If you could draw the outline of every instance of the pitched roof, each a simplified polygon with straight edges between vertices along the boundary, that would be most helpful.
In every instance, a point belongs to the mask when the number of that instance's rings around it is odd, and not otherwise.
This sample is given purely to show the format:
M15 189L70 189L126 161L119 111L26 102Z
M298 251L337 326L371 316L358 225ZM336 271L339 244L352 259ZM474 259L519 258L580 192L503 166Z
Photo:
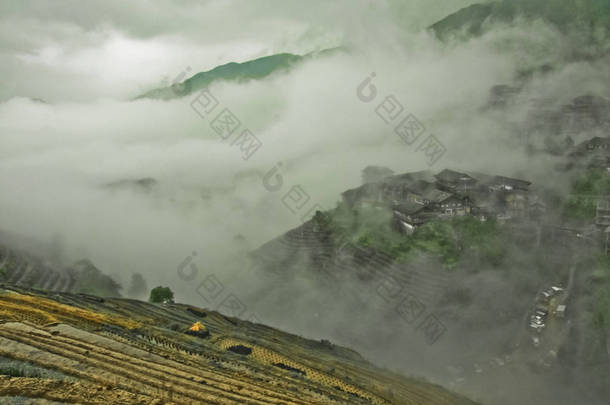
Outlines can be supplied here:
M439 173L435 176L438 180L449 182L456 182L460 181L462 182L466 181L471 182L476 181L476 179L465 173L454 171L449 169L445 169Z
M473 176L477 178L482 184L489 185L497 185L502 184L509 185L515 188L520 188L525 189L531 185L532 183L526 180L497 175L489 175L481 173L475 172L470 172Z
M394 208L395 210L400 212L401 213L408 215L414 214L423 210L425 207L424 205L412 202L402 202L402 203L395 205Z
M494 182L503 184L512 185L513 187L522 188L526 188L533 183L530 182L525 180L513 178L502 176L494 176Z
M424 180L418 180L416 181L408 184L407 187L409 190L419 194L422 195L427 192L428 192L433 189L435 189L435 184Z
M438 203L443 201L449 198L455 194L453 194L449 193L435 188L430 190L429 190L422 196L426 199L433 202Z
M412 172L395 175L384 178L384 182L391 183L400 183L420 181L434 181L434 176L430 170L421 170L423 171Z

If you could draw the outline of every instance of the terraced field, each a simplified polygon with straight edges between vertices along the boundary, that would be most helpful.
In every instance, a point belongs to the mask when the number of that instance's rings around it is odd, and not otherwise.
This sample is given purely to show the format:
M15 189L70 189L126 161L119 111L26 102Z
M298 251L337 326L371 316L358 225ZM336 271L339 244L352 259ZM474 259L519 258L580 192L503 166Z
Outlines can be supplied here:
M74 273L71 269L55 269L50 267L35 257L23 252L9 248L0 244L0 269L4 269L5 274L0 280L8 284L40 289L50 291L72 291L76 280Z
M62 403L189 404L395 404L465 405L474 403L432 384L406 378L372 366L353 351L324 342L311 341L264 326L225 316L215 312L180 304L153 304L127 299L103 299L88 295L64 293L47 293L15 287L0 288L0 357L48 371L38 378L27 375L0 376L0 401L17 396Z
M316 228L314 221L309 221L283 235L270 241L250 254L262 275L268 275L270 282L280 282L293 276L303 269L324 282L336 283L343 278L355 277L361 280L374 281L367 286L380 284L385 280L401 286L410 291L417 291L418 299L428 304L432 303L444 295L452 282L448 273L440 270L420 269L424 267L413 264L397 263L389 254L370 248L365 248L343 241L331 232Z

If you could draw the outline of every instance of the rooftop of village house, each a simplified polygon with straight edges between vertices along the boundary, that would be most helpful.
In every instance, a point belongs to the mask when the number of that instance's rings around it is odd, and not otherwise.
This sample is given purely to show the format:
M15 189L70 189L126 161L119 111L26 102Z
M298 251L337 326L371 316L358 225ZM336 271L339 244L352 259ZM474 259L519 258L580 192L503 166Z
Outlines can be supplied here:
M507 190L527 190L532 183L526 180L497 175L492 175L475 172L460 172L449 169L445 169L435 175L430 171L421 171L388 176L378 181L366 183L358 187L346 191L342 194L345 199L355 201L362 197L369 196L382 192L401 190L419 195L424 199L431 202L441 202L456 193L451 189L451 185L467 185L473 188L477 187L478 191L488 191L495 188L503 188Z

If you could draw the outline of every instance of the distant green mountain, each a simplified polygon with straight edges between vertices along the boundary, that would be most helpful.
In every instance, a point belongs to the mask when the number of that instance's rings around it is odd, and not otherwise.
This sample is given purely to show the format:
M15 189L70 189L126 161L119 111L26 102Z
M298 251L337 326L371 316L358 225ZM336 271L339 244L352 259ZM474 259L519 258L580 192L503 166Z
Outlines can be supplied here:
M240 63L232 62L216 67L214 69L196 74L190 78L180 83L175 83L168 87L155 89L137 97L136 99L146 98L161 99L167 100L185 96L204 88L216 81L244 81L261 79L277 72L287 71L297 64L308 58L324 55L333 52L340 48L334 48L304 55L298 55L287 53L276 54Z
M492 14L493 8L493 4L474 4L458 11L448 16L429 27L439 38L444 40L456 33L461 31L465 34L472 36L480 35L482 32L482 25Z
M585 33L587 42L600 43L607 43L610 33L610 0L501 0L497 1L475 4L464 8L436 23L430 27L440 39L445 40L454 35L476 36L484 33L485 23L500 22L513 22L518 16L527 19L541 19L553 25L564 33L573 32Z

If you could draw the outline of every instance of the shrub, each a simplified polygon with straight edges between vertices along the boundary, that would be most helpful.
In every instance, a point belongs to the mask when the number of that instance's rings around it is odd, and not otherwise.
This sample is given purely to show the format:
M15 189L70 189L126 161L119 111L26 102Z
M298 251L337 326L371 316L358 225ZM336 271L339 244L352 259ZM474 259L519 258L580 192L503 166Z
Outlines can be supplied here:
M147 283L143 277L140 273L134 273L132 276L129 289L127 295L131 298L141 298L145 297L146 291L148 291Z

